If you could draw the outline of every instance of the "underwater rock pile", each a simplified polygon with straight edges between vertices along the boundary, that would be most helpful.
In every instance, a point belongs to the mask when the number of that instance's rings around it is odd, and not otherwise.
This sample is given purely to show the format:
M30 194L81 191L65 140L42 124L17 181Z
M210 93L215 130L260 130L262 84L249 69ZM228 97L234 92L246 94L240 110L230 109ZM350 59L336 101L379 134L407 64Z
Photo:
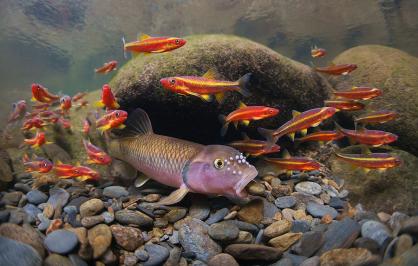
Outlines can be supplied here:
M256 198L245 205L239 206L224 198L210 198L196 194L189 195L181 203L174 206L157 206L152 204L169 192L165 188L153 182L140 189L131 186L125 187L109 182L100 186L82 185L70 180L61 180L51 188L44 186L37 189L31 189L32 180L30 174L18 175L14 186L6 192L1 192L0 231L1 242L0 265L85 265L93 263L100 265L120 264L127 265L325 265L376 265L382 262L386 265L413 265L418 263L418 216L409 216L400 212L390 214L382 212L377 214L363 209L360 204L353 208L347 199L349 192L344 187L344 180L329 174L327 169L303 173L296 173L289 177L272 175L267 168L259 182L250 184L246 190Z

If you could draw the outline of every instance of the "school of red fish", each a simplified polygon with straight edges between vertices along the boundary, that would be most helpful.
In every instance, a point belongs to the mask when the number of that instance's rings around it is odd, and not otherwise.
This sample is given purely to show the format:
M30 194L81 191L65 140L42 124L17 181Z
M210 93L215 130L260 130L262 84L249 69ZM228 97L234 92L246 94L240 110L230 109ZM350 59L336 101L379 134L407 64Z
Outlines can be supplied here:
M336 158L367 171L374 169L381 171L401 165L400 159L388 153L371 153L367 146L378 147L392 143L397 140L397 136L389 132L365 129L365 125L386 123L398 118L397 113L389 110L371 110L360 116L354 118L354 129L346 129L335 123L335 130L316 130L308 134L308 129L317 127L324 121L331 118L338 112L348 112L367 109L366 101L382 95L382 90L372 87L354 86L346 90L332 92L333 98L325 101L323 107L314 108L303 112L293 111L293 118L276 129L258 128L258 133L267 140L251 139L243 133L243 139L232 142L227 145L203 145L153 133L151 123L144 110L138 109L130 114L120 108L116 98L108 84L103 84L101 97L94 105L99 109L105 109L105 113L99 116L97 111L96 121L85 119L82 126L82 144L85 150L87 166L78 164L65 164L58 161L54 163L48 159L34 155L30 157L26 154L22 157L22 162L27 172L42 174L52 172L59 178L74 178L79 181L96 181L100 179L100 173L91 165L110 165L113 158L121 159L147 176L141 183L145 183L149 178L178 189L159 203L167 205L177 203L189 192L244 198L248 196L243 188L257 176L257 170L247 162L245 156L261 156L262 159L288 174L294 171L310 171L319 169L321 164L312 159L303 157L292 157L285 148L281 158L265 157L266 155L281 152L281 147L275 143L286 134L297 145L313 141L321 143L335 141L346 137L353 143L364 145L363 154L346 154L335 151ZM37 150L51 142L47 140L45 133L50 125L61 125L64 129L71 130L70 112L88 106L89 102L83 98L87 92L80 92L72 96L66 95L55 95L42 85L34 83L31 87L33 104L30 113L25 99L15 103L7 121L8 126L21 122L21 130L26 136L20 148ZM176 94L197 97L208 102L215 100L220 103L231 93L237 92L247 98L250 94L251 73L247 73L235 81L221 80L215 69L209 69L203 76L177 76L162 78L160 82L163 88ZM247 126L253 121L271 118L280 114L279 108L266 106L248 106L241 101L237 109L226 115L219 115L219 119L222 124L221 135L225 135L231 123L238 129L242 126ZM127 44L123 38L123 50L134 55L170 52L187 44L185 39L174 37L152 37L148 35L142 35L136 40ZM319 73L329 75L348 75L358 67L353 64L332 65L312 68ZM88 137L92 124L105 137L107 144L107 151L91 143ZM117 69L118 62L113 60L95 69L95 73L105 75ZM315 46L311 50L312 59L326 56L326 50ZM113 130L121 132L124 137L114 137ZM295 138L296 133L301 135Z

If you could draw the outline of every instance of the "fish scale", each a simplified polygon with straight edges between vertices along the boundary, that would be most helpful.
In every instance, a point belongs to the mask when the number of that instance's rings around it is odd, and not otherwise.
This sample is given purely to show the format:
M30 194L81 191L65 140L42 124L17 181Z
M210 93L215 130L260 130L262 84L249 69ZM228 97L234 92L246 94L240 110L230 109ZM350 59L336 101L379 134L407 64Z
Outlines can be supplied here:
M176 179L164 180L163 183L172 183L172 186L179 186L181 183L181 173L187 162L203 149L203 145L198 144L165 136L154 134L145 134L132 138L122 139L119 143L120 152L115 156L120 156L135 167L146 167L149 173L152 173L154 178L158 181L159 176L174 175L177 177Z

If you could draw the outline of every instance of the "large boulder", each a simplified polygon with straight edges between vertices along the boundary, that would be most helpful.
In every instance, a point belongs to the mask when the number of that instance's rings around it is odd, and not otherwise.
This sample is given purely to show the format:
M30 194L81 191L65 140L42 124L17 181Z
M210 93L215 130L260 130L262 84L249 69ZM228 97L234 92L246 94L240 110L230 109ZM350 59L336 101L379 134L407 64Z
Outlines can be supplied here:
M397 49L376 45L365 45L350 49L342 53L334 59L334 63L353 63L358 65L358 69L351 73L348 78L342 80L341 78L332 80L337 89L346 89L354 85L374 86L383 89L383 96L377 98L371 101L371 106L377 109L387 109L396 110L400 115L398 120L381 125L375 127L399 135L399 140L394 144L411 153L418 155L418 113L418 58Z
M110 83L123 109L130 109L141 107L147 111L157 132L163 133L182 138L208 143L219 141L219 132L221 125L218 121L218 114L227 114L236 108L240 100L249 105L259 105L278 106L282 112L275 118L250 124L253 131L257 126L272 127L277 127L290 118L291 109L303 111L315 107L322 106L323 102L329 95L329 87L323 78L316 73L309 67L285 57L262 45L240 37L225 35L198 35L186 38L188 43L183 47L172 52L147 56L137 56L121 68ZM190 96L182 96L163 89L159 82L161 78L179 75L202 75L210 68L216 69L225 80L236 80L250 71L253 75L250 86L252 97L244 98L238 93L232 93L221 106L216 103L207 103L196 97Z
M390 213L397 211L408 212L413 213L418 211L418 207L416 203L418 202L418 158L408 152L396 149L393 149L388 152L397 156L402 160L402 164L396 168L390 169L382 173L373 170L366 174L363 170L354 170L349 164L336 159L333 155L329 161L329 165L334 175L339 176L345 179L346 188L350 193L350 200L354 203L362 203L367 209L375 211L384 211ZM361 146L351 146L342 150L343 153L361 153Z

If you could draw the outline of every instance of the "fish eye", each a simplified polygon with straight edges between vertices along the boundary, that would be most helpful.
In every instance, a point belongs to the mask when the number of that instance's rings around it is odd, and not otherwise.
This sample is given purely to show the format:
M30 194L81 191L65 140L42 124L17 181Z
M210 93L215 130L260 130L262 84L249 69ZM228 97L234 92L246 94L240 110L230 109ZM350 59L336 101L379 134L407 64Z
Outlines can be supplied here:
M219 159L215 159L214 162L214 167L217 169L222 169L224 166L224 162L223 160L218 158Z
M175 41L176 44L179 44L180 42L179 38L178 40L177 38Z
M174 85L176 81L175 79L170 79L169 82Z
M79 174L79 170L75 169L77 170L74 170L75 175L76 174Z
M115 112L115 116L118 117L119 117L120 113L119 115L119 112Z

